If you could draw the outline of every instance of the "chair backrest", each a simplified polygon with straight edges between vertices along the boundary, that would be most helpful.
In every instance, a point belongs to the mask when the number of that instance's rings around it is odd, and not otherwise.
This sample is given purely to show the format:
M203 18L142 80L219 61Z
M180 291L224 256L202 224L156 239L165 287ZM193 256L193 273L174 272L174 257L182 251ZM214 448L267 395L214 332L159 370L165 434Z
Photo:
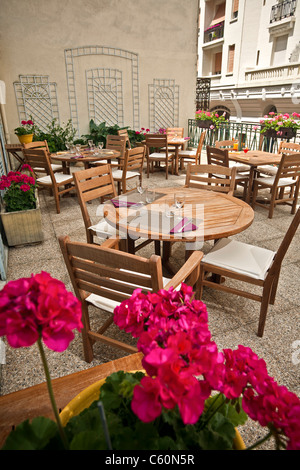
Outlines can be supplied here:
M92 224L87 205L88 202L98 199L102 202L102 198L111 195L111 197L116 197L116 192L110 165L100 165L89 169L77 171L73 173L73 177L81 210L86 230L87 240L92 243L93 236L89 229Z
M281 243L279 248L276 253L273 263L267 275L273 276L277 275L280 269L281 264L286 253L300 224L300 207L299 207Z
M237 143L233 140L226 140L222 141L216 141L215 143L215 147L218 148L232 148L234 147L234 143Z
M278 149L278 153L281 154L295 154L300 153L300 144L299 144L292 142L281 141Z
M125 137L126 139L126 144L129 149L131 149L131 145L127 129L121 129L119 130L118 131L118 135L121 136Z
M126 148L126 138L125 136L115 135L108 135L106 139L106 149L116 150L116 151L120 152L121 157L124 157Z
M197 147L195 161L198 163L196 164L200 164L201 160L201 154L203 146L207 131L205 130L201 133L200 137L199 142Z
M213 164L222 166L229 167L229 164L228 149L221 149L209 146L206 147L207 155L207 162L209 165L213 165Z
M145 147L140 146L132 149L128 149L125 154L124 165L125 174L128 171L133 171L142 173L145 156Z
M166 134L168 137L173 136L171 137L177 136L179 138L183 138L184 136L184 128L180 127L174 127L170 128L166 128Z
M74 242L70 241L69 237L60 237L59 242L74 290L78 298L83 299L87 297L87 294L96 294L110 299L119 302L129 298L138 285L144 293L151 291L155 292L163 288L162 266L160 257L156 255L152 255L148 260L144 258L117 250L90 244Z
M24 143L23 146L26 149L30 149L45 148L49 153L49 149L48 144L46 140L42 141L37 141L28 143Z
M292 178L296 179L300 177L300 151L299 153L293 154L287 154L289 155L284 154L282 155L280 163L278 169L276 173L276 177L274 181L274 185L276 185L281 178Z
M218 192L228 193L228 195L233 195L234 190L235 186L236 168L235 167L231 168L232 169L223 166L213 165L200 165L188 164L187 169L186 179L185 186L191 188L203 189Z
M46 148L37 148L27 149L23 148L22 150L25 160L32 168L35 174L40 173L45 173L50 176L53 184L55 184L55 179L53 171L51 166L50 155Z
M148 156L149 154L149 149L152 148L157 149L164 148L164 150L168 155L168 145L167 136L166 134L160 135L162 134L147 134L145 135L146 147L146 151Z

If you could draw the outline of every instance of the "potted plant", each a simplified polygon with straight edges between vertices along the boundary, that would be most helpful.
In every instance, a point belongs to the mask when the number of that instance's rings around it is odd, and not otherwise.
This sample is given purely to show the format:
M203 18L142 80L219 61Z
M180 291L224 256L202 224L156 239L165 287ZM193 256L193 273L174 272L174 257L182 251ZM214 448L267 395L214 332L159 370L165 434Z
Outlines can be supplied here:
M40 209L36 186L36 182L32 168L27 164L23 164L22 169L26 172L14 171L10 171L7 175L3 175L0 179L0 189L2 193L1 204L1 219L7 240L8 246L13 246L23 244L38 242L43 241L43 235Z
M23 120L21 122L21 126L17 127L14 131L18 138L21 144L25 143L29 143L32 142L34 134L36 130L36 126L35 126L33 121L31 119L27 121Z
M261 127L261 134L267 137L279 138L285 139L289 139L295 137L298 129L300 128L300 114L295 112L291 115L287 114L289 113L281 114L283 113L277 114L274 112L270 112L269 114L264 116L264 119L260 121Z
M180 450L233 449L236 433L236 426L246 421L247 414L268 429L268 434L261 441L274 436L278 448L300 449L299 423L300 401L297 396L280 386L268 375L265 362L248 348L240 346L234 351L227 349L220 352L211 338L205 304L195 299L191 288L182 283L180 290L162 290L157 293L144 294L138 289L115 309L114 320L118 326L138 338L138 348L143 354L142 365L146 371L127 373L121 371L114 373L103 383L96 383L96 394L91 396L92 403L78 415L72 411L72 402L59 416L55 403L43 342L51 349L58 352L66 349L73 338L73 330L82 328L80 302L70 293L66 292L64 285L45 272L31 277L9 282L0 293L0 335L5 336L12 347L26 347L38 342L56 422L41 417L22 423L9 435L2 449L22 450L24 439L33 449L108 450ZM73 400L78 405L80 396Z
M213 130L219 127L220 123L227 121L226 116L226 112L225 112L221 115L220 115L216 112L212 112L208 111L198 110L195 117L196 121L196 125L199 127Z

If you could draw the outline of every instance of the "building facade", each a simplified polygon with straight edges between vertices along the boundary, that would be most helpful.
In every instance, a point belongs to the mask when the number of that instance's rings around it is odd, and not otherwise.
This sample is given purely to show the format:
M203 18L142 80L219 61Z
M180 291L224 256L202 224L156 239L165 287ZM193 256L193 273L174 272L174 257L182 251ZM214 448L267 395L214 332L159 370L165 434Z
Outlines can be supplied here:
M244 122L257 122L270 111L291 113L300 111L300 3L296 0L276 1L272 0L200 0L198 47L198 77L210 79L210 110L216 109L226 111L230 117L231 121Z

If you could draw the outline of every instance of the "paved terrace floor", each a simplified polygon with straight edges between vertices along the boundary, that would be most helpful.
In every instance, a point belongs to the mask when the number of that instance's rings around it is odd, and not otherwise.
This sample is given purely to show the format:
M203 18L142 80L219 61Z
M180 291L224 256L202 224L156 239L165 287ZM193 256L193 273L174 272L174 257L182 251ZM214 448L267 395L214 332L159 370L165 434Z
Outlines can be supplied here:
M299 322L300 300L299 290L300 268L300 231L298 231L283 262L275 306L270 306L263 338L256 336L258 322L259 306L257 302L205 288L203 300L207 306L211 333L220 350L224 348L236 349L239 344L249 347L266 361L269 372L275 380L300 396L300 384L299 380L300 362L293 360L293 343L300 340ZM45 242L35 245L9 248L7 281L29 276L42 270L49 272L52 276L64 282L70 291L72 287L64 263L57 238L62 235L69 235L72 240L86 241L84 227L78 202L76 197L65 197L61 203L61 213L56 215L54 199L43 190L40 194ZM44 382L44 375L37 346L24 349L13 349L6 346L6 362L2 367L0 389L2 395ZM268 219L268 212L257 206L253 224L245 231L235 236L237 240L261 246L276 251L292 219L289 206L277 206L273 219ZM76 334L75 339L64 353L57 353L47 350L47 355L52 378L56 378L125 356L123 352L98 343L95 347L95 358L90 365L84 361L80 335ZM185 178L184 172L179 176L170 176L166 181L164 171L151 174L149 180L144 176L144 181L149 187L180 186L184 184ZM257 429L257 425L249 420L248 424L241 429L246 444L267 433ZM177 243L172 251L172 262L179 267L183 263L184 255L181 245ZM132 339L112 324L110 333L121 339ZM150 256L152 244L139 251L139 255ZM212 243L205 243L203 247L204 253L210 249ZM269 443L265 448L271 448Z

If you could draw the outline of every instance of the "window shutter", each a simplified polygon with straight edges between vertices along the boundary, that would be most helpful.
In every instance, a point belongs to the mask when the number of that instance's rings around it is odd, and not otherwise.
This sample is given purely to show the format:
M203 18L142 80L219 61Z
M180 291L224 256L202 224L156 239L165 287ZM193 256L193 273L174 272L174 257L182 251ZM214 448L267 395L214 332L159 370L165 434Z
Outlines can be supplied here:
M235 45L230 45L232 46L229 46L228 58L228 62L227 73L233 73L234 63Z

